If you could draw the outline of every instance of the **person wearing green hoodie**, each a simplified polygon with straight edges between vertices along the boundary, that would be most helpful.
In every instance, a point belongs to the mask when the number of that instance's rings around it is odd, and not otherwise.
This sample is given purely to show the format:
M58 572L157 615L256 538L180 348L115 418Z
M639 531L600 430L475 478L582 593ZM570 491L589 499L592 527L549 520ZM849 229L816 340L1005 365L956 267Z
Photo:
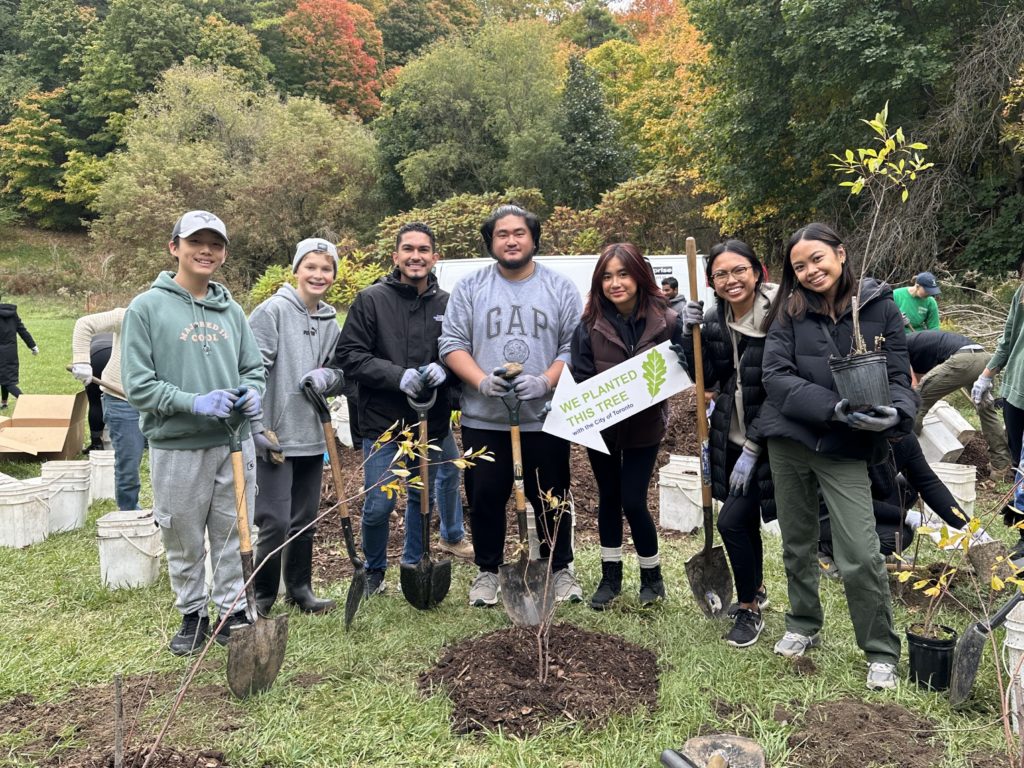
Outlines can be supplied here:
M209 537L213 567L211 596L221 616L214 639L225 645L232 629L249 623L243 585L228 432L220 422L237 409L251 418L259 416L265 381L263 359L244 312L225 287L210 278L226 260L228 237L225 225L217 216L205 211L191 211L176 220L168 247L177 262L176 272L162 271L149 289L131 301L122 324L121 366L122 382L129 404L140 412L141 430L150 443L150 473L154 499L154 517L160 528L177 607L183 617L181 627L168 646L174 655L188 655L201 649L210 633L204 535ZM252 515L255 491L255 449L247 423L242 429L247 507Z

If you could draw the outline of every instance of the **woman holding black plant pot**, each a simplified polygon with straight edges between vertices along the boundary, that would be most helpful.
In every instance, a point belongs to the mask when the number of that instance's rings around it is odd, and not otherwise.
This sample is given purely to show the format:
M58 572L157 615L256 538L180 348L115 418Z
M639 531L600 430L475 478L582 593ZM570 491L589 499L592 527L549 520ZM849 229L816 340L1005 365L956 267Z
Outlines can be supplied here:
M729 611L735 622L724 640L738 649L754 645L763 629L762 609L769 603L763 580L763 551L760 527L762 516L767 521L775 518L771 473L760 429L760 411L766 397L763 381L762 363L767 326L765 322L779 286L765 282L765 270L752 249L740 240L728 240L711 248L706 265L706 278L718 299L705 315L702 304L689 300L683 310L684 336L681 359L690 377L695 380L692 327L702 323L701 340L705 389L718 391L711 416L709 438L712 493L722 503L717 522L733 572L738 602Z
M889 586L874 524L868 466L886 457L886 439L911 432L918 402L912 388L903 322L888 285L866 277L858 285L840 237L829 226L815 222L800 229L788 241L778 300L772 307L763 363L764 380L768 398L762 409L761 431L766 436L782 539L790 605L786 618L786 632L774 647L777 654L794 657L819 644L823 613L818 592L820 570L816 559L819 534L817 491L819 487L831 514L834 557L841 573L857 642L870 663L866 682L869 689L894 689L901 642L893 629ZM891 403L854 410L836 391L828 358L850 355L855 345L852 311L855 295L859 296L860 331L868 349L884 352Z

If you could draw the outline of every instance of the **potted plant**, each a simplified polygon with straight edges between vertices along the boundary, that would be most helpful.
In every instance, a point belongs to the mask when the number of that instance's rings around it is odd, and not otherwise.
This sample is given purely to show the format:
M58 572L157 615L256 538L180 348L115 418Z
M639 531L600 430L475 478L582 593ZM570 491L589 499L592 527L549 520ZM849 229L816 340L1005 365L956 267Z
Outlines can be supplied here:
M928 147L921 142L908 142L901 127L891 132L887 126L888 107L888 102L872 120L862 120L876 134L873 141L877 146L845 150L842 155L833 154L830 166L845 176L854 176L854 180L844 180L839 185L848 188L852 196L859 196L866 190L871 197L872 218L861 261L857 284L851 307L854 334L853 348L849 355L830 358L830 367L839 393L850 402L852 408L868 408L874 405L891 405L884 354L877 349L883 341L878 337L869 351L861 332L859 320L862 281L874 257L872 247L879 217L886 199L893 192L899 192L903 204L908 199L910 186L920 173L932 167L919 153Z

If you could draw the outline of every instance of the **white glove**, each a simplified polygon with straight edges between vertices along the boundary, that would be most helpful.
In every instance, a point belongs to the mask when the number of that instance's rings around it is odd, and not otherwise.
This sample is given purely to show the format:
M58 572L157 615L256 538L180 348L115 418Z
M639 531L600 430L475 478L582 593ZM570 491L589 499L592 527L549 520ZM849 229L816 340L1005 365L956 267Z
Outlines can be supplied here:
M974 384L971 391L971 397L972 401L975 405L979 405L987 399L992 399L991 391L993 387L993 378L982 373Z
M37 346L33 346L35 347L32 347L31 351L34 356L39 354L39 347Z
M89 385L92 382L93 374L92 366L88 363L76 363L71 366L71 374L85 386Z

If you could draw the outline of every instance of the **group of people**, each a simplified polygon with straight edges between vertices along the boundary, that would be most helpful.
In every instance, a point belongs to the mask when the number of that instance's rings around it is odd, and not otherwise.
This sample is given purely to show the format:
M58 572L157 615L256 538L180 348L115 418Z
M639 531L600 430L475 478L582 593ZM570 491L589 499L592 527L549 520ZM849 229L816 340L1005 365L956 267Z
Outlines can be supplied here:
M214 274L228 256L225 223L207 211L188 211L174 225L168 250L177 262L126 308L81 319L74 335L74 374L89 383L88 341L97 332L114 332L114 351L103 378L124 392L103 395L116 452L117 505L134 509L142 444L148 439L156 521L161 529L182 626L169 645L174 654L190 654L214 632L221 643L248 620L242 584L227 433L219 422L238 410L249 417L242 445L249 502L259 529L255 610L266 616L277 597L282 572L287 602L312 615L335 607L311 591L313 524L319 508L324 439L314 407L302 393L307 386L328 397L346 389L356 404L365 476L361 535L370 595L386 590L387 544L395 500L385 487L400 479L397 443L377 439L398 424L415 424L419 404L427 402L432 476L409 486L402 563L417 563L423 548L417 514L423 491L439 509L442 548L477 565L468 603L481 607L498 603L513 466L510 432L514 411L521 431L524 491L533 508L543 557L550 557L557 601L583 602L583 590L574 572L571 527L544 498L566 499L570 483L569 442L542 431L546 409L564 366L581 382L669 340L692 378L695 374L694 328L700 326L704 384L711 397L709 454L713 493L722 503L718 524L732 567L738 596L726 642L741 649L759 640L767 600L760 522L778 517L790 605L775 653L797 657L820 643L823 614L818 592L822 530L828 530L828 556L842 576L858 644L868 658L868 688L892 688L900 651L874 508L882 497L869 469L888 462L906 475L924 493L940 494L921 467L914 431L921 399L912 386L912 364L933 394L963 379L960 368L981 359L969 339L948 335L915 343L887 284L854 275L840 236L825 224L808 224L790 237L778 286L748 244L730 239L710 249L705 275L718 300L712 308L674 295L677 285L658 285L644 256L630 243L608 244L597 261L585 307L571 280L535 261L542 227L534 213L503 204L481 226L482 239L494 263L464 277L448 296L431 271L439 256L434 233L416 221L397 231L392 272L358 293L341 329L324 297L337 276L338 252L331 242L313 237L298 244L291 263L296 278L246 316ZM587 451L597 487L601 577L588 601L595 610L607 609L623 592L624 518L639 562L639 601L646 606L666 597L656 529L646 500L660 442L671 425L663 402L603 430L609 454ZM890 405L852 406L837 393L828 358L849 354L854 345L853 296L859 296L861 334L870 348L885 354ZM1024 422L1024 385L1019 398L1008 374L1024 375L1014 342L1024 318L1020 315L975 383L975 395L1002 368L1005 394ZM466 455L486 449L489 460L471 462L463 478L473 536L470 544L464 528L452 410L461 410L461 444ZM214 566L212 596L205 589L206 534ZM211 628L207 605L211 596L222 619ZM906 494L885 499L906 510Z

